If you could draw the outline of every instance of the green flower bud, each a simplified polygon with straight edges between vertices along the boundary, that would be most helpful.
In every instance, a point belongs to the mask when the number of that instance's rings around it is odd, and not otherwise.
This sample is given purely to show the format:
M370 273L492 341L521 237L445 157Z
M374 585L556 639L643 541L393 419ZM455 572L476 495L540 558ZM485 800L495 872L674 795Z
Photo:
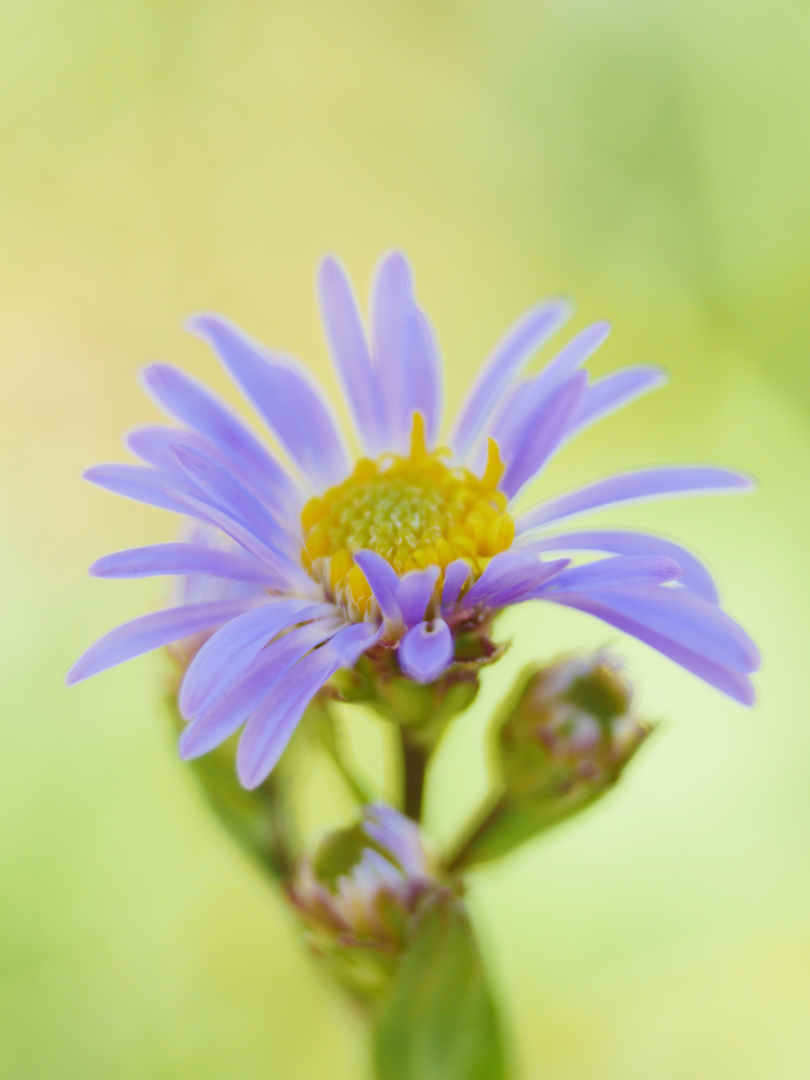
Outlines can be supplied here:
M452 895L436 876L436 864L426 851L416 824L388 806L377 804L366 807L359 824L327 836L313 856L300 859L286 892L306 925L312 950L327 962L338 981L360 1001L374 1001L388 986L409 944L424 907L439 897Z
M602 652L590 657L570 657L540 668L536 664L524 670L494 721L495 753L499 776L498 790L449 865L456 870L506 854L534 835L585 808L610 789L653 728L633 710L632 691L617 660Z
M652 729L632 712L632 690L617 661L601 653L592 658L574 657L540 668L532 667L523 672L515 691L499 713L496 723L499 762L504 784L511 798L520 800L546 793L551 787L561 794L613 782Z

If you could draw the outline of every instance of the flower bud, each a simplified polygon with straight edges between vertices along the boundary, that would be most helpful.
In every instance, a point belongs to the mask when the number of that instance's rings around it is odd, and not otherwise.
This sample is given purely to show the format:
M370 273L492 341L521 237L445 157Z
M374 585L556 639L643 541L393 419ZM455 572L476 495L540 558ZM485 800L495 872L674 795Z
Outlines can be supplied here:
M359 824L327 836L312 857L302 857L287 891L289 898L308 927L311 946L316 953L326 959L338 980L360 1000L373 1000L384 990L409 944L420 913L431 900L450 891L437 880L434 862L425 850L417 825L390 807L378 803L365 808Z
M653 726L637 716L632 705L632 691L617 660L602 652L590 657L570 657L543 667L531 666L524 671L495 719L496 754L501 789L450 863L455 870L506 854L539 832L591 804L616 782Z
M539 668L528 668L496 720L499 759L504 784L513 799L531 798L546 792L551 787L561 794L614 781L652 728L632 712L632 690L616 660L600 653L593 657L573 657Z

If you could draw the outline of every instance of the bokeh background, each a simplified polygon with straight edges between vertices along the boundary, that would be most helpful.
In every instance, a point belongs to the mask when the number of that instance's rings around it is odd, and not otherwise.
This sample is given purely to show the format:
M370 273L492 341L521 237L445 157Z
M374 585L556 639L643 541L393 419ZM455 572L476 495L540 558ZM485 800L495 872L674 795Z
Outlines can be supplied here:
M67 692L61 677L76 655L107 627L162 603L161 582L107 583L87 579L86 566L103 552L172 537L170 516L99 492L78 479L87 464L124 458L121 433L158 415L137 387L137 369L155 357L178 363L237 401L212 357L179 330L184 315L206 307L224 311L257 337L302 357L337 398L316 313L313 274L324 250L338 252L365 296L377 256L395 244L407 249L443 345L450 407L508 321L540 295L566 293L578 299L575 328L609 316L615 332L591 366L599 372L635 361L665 364L672 385L591 430L556 460L540 487L549 494L618 468L679 460L731 464L758 476L754 497L676 500L601 515L685 539L718 573L726 605L763 644L759 705L747 712L647 650L577 613L536 606L503 620L516 642L469 715L452 730L432 773L427 820L437 842L451 835L485 787L482 735L490 712L526 658L615 641L628 658L647 714L667 721L605 805L476 878L471 901L508 1021L512 1054L523 1078L800 1080L810 1074L810 727L808 723L810 348L810 9L800 0L623 0L435 0L409 3L373 0L5 0L0 9L0 546L2 747L0 751L0 1074L12 1080L363 1077L362 1034L300 950L296 929L257 871L213 821L175 753L160 703L161 658L149 656ZM308 767L313 829L348 812L320 759ZM384 733L365 717L352 725L353 746L368 771L385 758Z

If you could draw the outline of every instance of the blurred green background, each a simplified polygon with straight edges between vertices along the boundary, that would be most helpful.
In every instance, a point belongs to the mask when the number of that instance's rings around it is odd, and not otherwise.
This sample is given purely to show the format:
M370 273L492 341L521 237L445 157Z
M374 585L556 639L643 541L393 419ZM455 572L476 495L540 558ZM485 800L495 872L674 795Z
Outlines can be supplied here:
M67 666L103 630L162 602L161 582L104 583L86 578L87 564L106 551L171 538L171 517L97 491L78 479L87 464L123 458L121 433L158 415L137 387L137 370L153 357L175 362L237 400L211 356L178 330L183 316L205 307L222 310L259 338L301 356L337 396L316 314L313 273L325 249L339 253L365 296L376 257L395 244L407 249L442 342L451 408L506 323L539 295L571 293L579 303L575 327L609 316L615 333L591 366L599 372L634 361L665 364L672 385L590 431L556 460L540 487L549 494L616 469L677 460L722 463L754 472L762 485L754 497L671 501L602 515L604 521L640 524L687 541L718 573L725 603L763 645L759 706L749 713L649 651L576 613L535 605L503 620L516 645L487 681L473 712L452 730L431 775L428 822L437 840L450 835L483 790L486 770L480 736L492 707L526 658L617 640L630 661L647 715L668 719L615 793L594 811L477 878L471 900L509 1023L512 1052L523 1077L579 1080L798 1079L810 1075L810 728L808 724L810 347L810 8L799 0L654 2L307 0L5 0L0 10L0 441L2 780L0 787L0 1075L11 1079L363 1077L366 1057L360 1031L305 957L286 909L212 819L175 753L160 706L161 660L151 655L68 692L61 684ZM320 760L309 766L313 826L346 812ZM354 745L369 768L380 755L381 733L366 718L353 727Z

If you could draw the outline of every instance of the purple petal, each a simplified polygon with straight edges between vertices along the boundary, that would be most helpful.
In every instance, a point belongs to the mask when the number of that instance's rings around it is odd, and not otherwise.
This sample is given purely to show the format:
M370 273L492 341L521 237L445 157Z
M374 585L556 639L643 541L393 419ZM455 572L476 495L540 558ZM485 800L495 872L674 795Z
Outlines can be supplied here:
M180 756L185 759L201 756L233 734L254 709L265 699L295 665L316 646L339 631L340 620L329 619L295 629L276 642L262 650L250 666L209 709L193 721L184 731L180 740Z
M332 605L322 603L314 604L302 598L271 601L232 620L211 636L194 657L184 676L178 700L181 715L187 719L192 719L211 706L215 700L249 668L259 653L281 631L297 624L335 616L338 610Z
M329 647L335 654L339 662L340 667L352 668L362 654L372 647L378 641L382 634L382 628L372 623L356 623L348 626L337 634L329 643Z
M457 559L446 566L442 596L442 607L446 610L453 608L456 604L461 590L471 574L471 569L468 563L462 559Z
M499 342L482 368L461 409L451 440L451 445L459 459L465 459L489 421L505 398L515 378L534 354L570 317L570 306L562 300L554 300L537 305L524 314Z
M545 563L532 554L513 548L496 555L492 558L481 576L461 601L464 610L481 605L497 607L516 602L568 565L570 560L559 560L555 562Z
M379 605L384 618L397 623L401 618L401 613L397 597L400 580L394 569L382 556L371 550L364 550L354 553L354 560L363 572Z
M89 572L92 576L104 578L131 578L166 575L184 575L196 573L265 585L272 584L273 579L266 567L257 561L244 556L201 545L186 543L166 543L122 551L102 557L91 566Z
M683 571L678 563L670 557L657 555L645 556L624 556L620 555L598 560L589 564L564 570L538 589L536 595L547 597L556 592L581 592L588 593L594 591L643 587L666 583L680 577Z
M504 460L511 460L516 445L522 436L529 428L532 416L556 390L566 382L607 337L610 327L608 323L597 323L585 329L570 342L532 379L515 385L488 432L498 442Z
M421 413L425 421L427 441L429 446L435 445L438 434L442 403L441 363L436 337L426 316L414 303L406 325L405 338L405 363L407 384L410 391L410 401L408 423L410 432L411 418L414 412Z
M177 446L190 446L216 456L219 452L215 444L205 437L197 433L178 428L161 425L146 425L135 429L127 434L125 441L128 448L145 462L157 468L172 470L176 468L176 461L172 450Z
M177 474L177 462L173 452L176 447L189 447L207 454L223 466L227 468L251 491L269 505L286 521L298 522L298 511L303 500L299 492L290 498L284 491L273 489L267 477L262 475L235 456L223 453L216 444L202 435L181 429L158 425L148 425L136 429L128 434L125 441L128 448L141 459L154 466Z
M224 403L194 379L169 364L151 364L142 374L147 389L169 414L211 440L225 456L237 462L252 479L251 486L257 487L262 495L278 505L289 504L300 507L301 495L293 481L260 441Z
M135 657L191 635L225 623L256 604L256 598L243 598L236 600L220 601L166 609L137 618L119 626L106 634L87 650L73 666L66 677L66 685L72 685Z
M286 671L250 719L239 748L236 764L244 786L255 787L268 775L287 743L304 710L314 695L335 671L342 667L353 667L360 655L373 645L380 637L382 630L370 624L352 624L341 630L325 645L306 656Z
M271 353L249 338L223 317L207 314L194 317L187 325L189 329L207 342L250 401L273 430L292 458L317 488L325 488L339 482L349 471L347 458L330 410L319 392L303 370L290 359Z
M303 570L293 565L286 557L280 558L277 552L270 548L232 515L193 496L170 489L169 493L181 503L186 513L191 514L219 528L252 555L266 565L273 574L275 583L274 587L282 591L297 591L305 595L314 595L314 583Z
M546 598L565 605L588 610L583 604L595 604L615 617L630 621L653 634L667 639L722 666L746 673L758 670L760 656L755 644L740 626L720 608L682 589L655 586L617 591L604 591L596 595L579 593L549 594ZM649 639L636 632L644 641Z
M638 366L620 370L598 380L589 387L577 413L573 418L569 432L569 437L579 432L599 419L628 404L640 396L667 383L667 374L659 368Z
M386 448L386 435L383 423L383 412L376 377L356 301L348 276L335 258L328 256L322 262L319 275L319 287L322 316L331 353L364 445L371 454L376 455Z
M586 612L615 627L639 639L729 696L745 705L753 704L755 697L753 686L749 678L734 667L726 666L704 653L689 648L681 642L652 628L644 621L638 621L617 610L612 602L606 603L606 594L578 595L568 594L560 597L548 597L555 602ZM676 589L662 590L677 595ZM689 595L681 590L679 595ZM713 611L720 610L710 605Z
M406 340L409 320L414 306L410 266L402 254L395 251L386 256L379 265L374 281L372 304L372 320L377 377L386 420L386 440L389 448L401 452L407 451L411 427L411 395L406 362Z
M341 655L346 649L345 642L336 646L327 645L311 653L289 670L250 718L240 741L237 756L237 770L241 782L248 790L257 787L271 772L289 741L300 719L313 697L342 664Z
M749 490L753 485L748 477L723 469L706 466L663 466L630 472L613 476L560 496L537 507L518 520L516 529L520 534L550 522L611 504L648 498L711 491Z
M418 828L415 822L401 814L386 804L376 803L365 807L363 829L367 835L393 856L408 876L417 877L425 873L425 859Z
M282 561L290 561L292 543L289 533L282 528L261 502L230 472L208 455L189 447L177 447L174 453L179 465L204 494L220 509L241 522Z
M397 600L406 628L410 628L423 620L437 581L441 571L439 566L430 566L425 569L410 572L404 575L399 583L397 591Z
M585 372L578 372L550 394L527 420L523 428L513 433L513 442L506 471L499 487L512 499L524 485L537 474L562 441L570 425L571 418L579 407L586 390L587 376Z
M611 327L609 323L602 321L588 326L562 348L532 381L550 393L565 381L599 348L609 335Z
M614 530L598 530L567 533L530 540L520 545L523 549L537 552L550 551L582 550L601 551L630 556L643 555L664 555L672 557L682 568L683 574L678 583L703 599L716 604L719 599L716 588L709 572L697 558L681 546L670 541L644 533Z
M104 464L88 468L83 474L83 478L105 489L129 498L181 514L188 514L189 511L180 500L169 492L168 488L184 488L191 492L191 487L177 471L174 475L168 471L127 464Z
M449 626L441 619L436 619L431 622L423 622L411 628L400 642L397 654L401 669L411 678L420 683L429 683L435 681L452 662L454 651L454 641Z

